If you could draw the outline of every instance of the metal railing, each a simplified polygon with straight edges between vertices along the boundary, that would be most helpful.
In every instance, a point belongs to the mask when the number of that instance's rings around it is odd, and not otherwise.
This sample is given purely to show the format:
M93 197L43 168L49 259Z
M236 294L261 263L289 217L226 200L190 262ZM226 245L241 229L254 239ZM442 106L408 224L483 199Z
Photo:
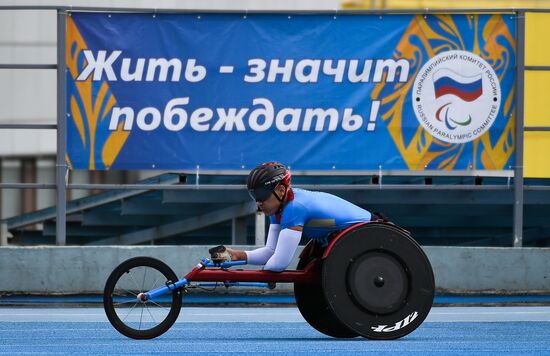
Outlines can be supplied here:
M66 129L65 122L62 118L66 116L66 109L65 105L66 99L65 71L66 67L65 60L65 38L66 18L67 12L63 9L54 8L14 6L0 7L0 10L57 10L57 64L0 64L0 69L17 69L34 70L53 69L57 70L57 124L4 124L0 125L0 129L54 129L57 131L56 168L56 183L54 186L57 192L56 204L57 210L57 245L65 245L65 227L66 223L65 208L66 185L65 182L66 171L65 156L65 135ZM0 184L0 189L8 188L21 189L39 189L50 188L51 185L35 183L20 183L18 184ZM0 242L2 245L7 244L7 233L5 224L2 224L2 231L0 231Z

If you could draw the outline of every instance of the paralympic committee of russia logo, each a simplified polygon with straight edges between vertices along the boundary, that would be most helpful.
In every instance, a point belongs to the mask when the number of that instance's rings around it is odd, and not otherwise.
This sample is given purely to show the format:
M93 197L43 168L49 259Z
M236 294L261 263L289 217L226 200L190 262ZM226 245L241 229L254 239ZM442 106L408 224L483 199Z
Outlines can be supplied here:
M499 111L501 98L500 83L498 78L492 67L483 59L479 56L470 52L458 50L454 50L438 54L429 60L420 70L415 80L412 93L412 98L415 115L424 129L436 138L449 143L464 143L469 142L479 137L493 125Z

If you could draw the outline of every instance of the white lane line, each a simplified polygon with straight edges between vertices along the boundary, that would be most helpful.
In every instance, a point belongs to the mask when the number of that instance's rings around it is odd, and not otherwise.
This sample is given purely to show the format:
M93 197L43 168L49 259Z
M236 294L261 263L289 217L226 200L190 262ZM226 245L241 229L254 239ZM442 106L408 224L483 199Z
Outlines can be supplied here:
M546 314L550 315L550 311L506 311L484 312L477 312L477 311L473 314L478 315L505 315L516 314L520 315L525 314ZM435 312L431 314L438 315L468 315L473 313L455 312Z
M72 316L70 317L77 316L97 316L101 314L93 314L75 313L71 314L61 313L0 313L0 316L52 316Z
M190 324L215 322L219 323L230 322L262 322L305 323L297 308L229 308L217 307L215 308L183 308L176 324ZM475 322L550 321L550 307L487 307L483 308L475 307L450 308L433 308L428 316L426 322ZM55 308L0 308L0 322L6 323L13 322L99 322L103 323L107 320L103 308L83 309L67 308L63 309Z
M194 313L189 315L198 316L234 316L237 314L235 313ZM240 313L237 315L242 316L265 316L267 315L264 313L248 313L246 314ZM266 314L268 315L274 316L285 315L285 314L284 313L278 314L279 313L275 313L273 314ZM287 315L294 315L294 313L288 313Z

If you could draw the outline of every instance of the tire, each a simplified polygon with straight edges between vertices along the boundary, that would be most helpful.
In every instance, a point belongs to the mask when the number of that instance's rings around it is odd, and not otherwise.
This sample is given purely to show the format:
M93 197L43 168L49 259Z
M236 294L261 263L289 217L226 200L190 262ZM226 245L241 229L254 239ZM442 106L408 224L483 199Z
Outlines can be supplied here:
M136 257L125 261L115 268L107 280L104 290L104 309L108 319L115 329L125 336L135 339L149 339L157 337L166 332L174 323L178 317L182 306L182 297L181 290L176 290L171 293L153 300L142 302L137 299L137 294L163 286L168 281L176 282L178 279L175 273L162 261L148 257Z
M347 232L338 239L328 254L323 264L322 278L324 295L329 306L339 320L350 329L367 338L379 340L386 340L400 338L415 330L426 318L432 306L435 288L433 272L428 259L421 248L407 232L393 225L384 223L367 223Z
M297 305L301 314L308 323L319 332L332 337L341 338L353 338L359 336L357 333L351 330L339 321L328 305L325 298L321 284L316 284L294 283L294 292ZM310 257L306 257L299 260L296 270L303 270L308 263L315 259ZM316 262L320 263L320 258Z

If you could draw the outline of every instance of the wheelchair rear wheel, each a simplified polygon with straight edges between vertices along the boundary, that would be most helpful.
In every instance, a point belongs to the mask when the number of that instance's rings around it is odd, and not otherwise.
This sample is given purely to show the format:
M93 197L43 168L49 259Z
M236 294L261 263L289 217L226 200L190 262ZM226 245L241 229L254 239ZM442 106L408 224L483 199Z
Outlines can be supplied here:
M429 261L422 249L408 233L394 225L383 223L369 223L350 230L336 241L323 264L322 282L324 295L331 310L344 325L361 335L371 339L384 340L400 338L415 330L426 318L432 306L435 287L433 271Z
M359 335L340 322L328 305L321 284L294 283L294 291L296 303L301 314L310 325L318 331L326 335L338 338L353 338ZM296 270L301 270L305 268L308 263L314 259L307 257L300 259ZM318 260L315 262L319 263L322 261Z

